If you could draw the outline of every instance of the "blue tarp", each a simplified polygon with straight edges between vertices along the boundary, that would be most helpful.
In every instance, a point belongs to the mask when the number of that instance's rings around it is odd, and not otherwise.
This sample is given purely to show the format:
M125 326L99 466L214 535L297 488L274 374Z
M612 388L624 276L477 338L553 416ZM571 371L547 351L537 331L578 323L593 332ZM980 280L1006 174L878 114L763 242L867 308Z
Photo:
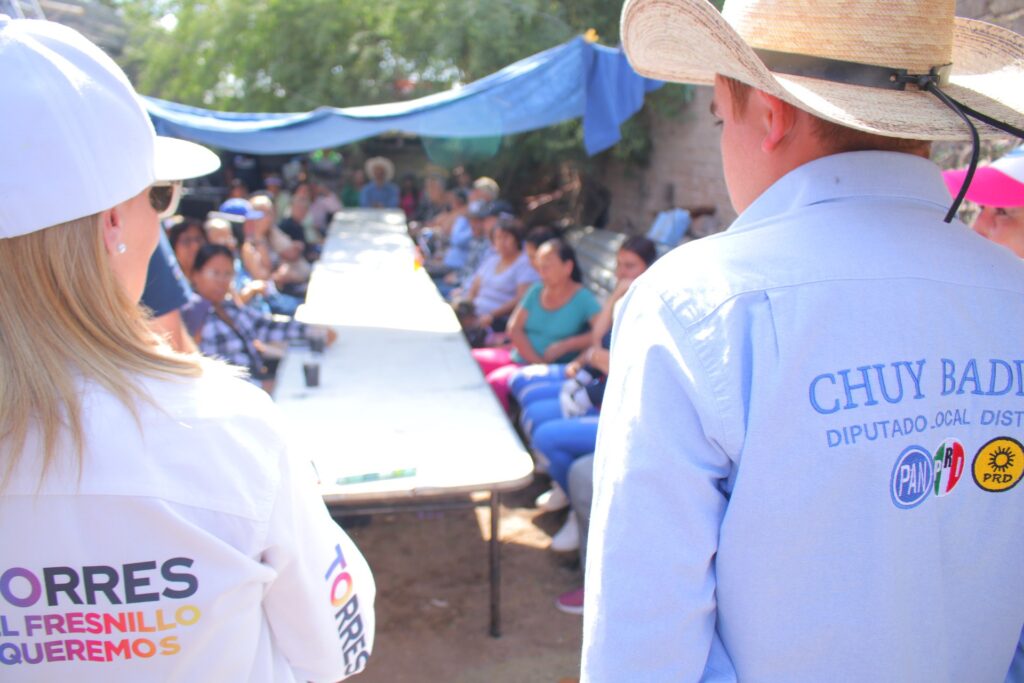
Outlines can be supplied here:
M645 94L660 87L663 83L641 77L634 72L620 49L597 45L578 38L527 58L468 85L410 101L344 108L322 107L307 113L226 113L191 107L154 98L143 98L159 134L188 139L217 148L253 154L288 154L342 145L394 130L428 137L461 138L507 135L536 129L583 116L585 150L591 155L610 147L620 139L619 126L642 107Z

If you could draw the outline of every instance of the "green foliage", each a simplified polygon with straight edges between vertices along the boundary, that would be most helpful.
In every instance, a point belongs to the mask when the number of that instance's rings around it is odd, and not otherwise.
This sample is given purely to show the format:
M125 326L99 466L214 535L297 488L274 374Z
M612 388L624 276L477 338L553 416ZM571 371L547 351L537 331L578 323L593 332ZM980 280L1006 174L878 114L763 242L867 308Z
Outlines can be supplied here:
M122 62L142 93L178 102L226 111L304 111L323 105L343 107L415 98L483 77L519 59L564 42L593 28L603 44L617 44L620 3L601 0L278 0L119 0L131 34ZM509 187L536 188L556 182L560 162L572 162L585 171L591 164L582 147L581 123L569 122L546 129L506 138L490 161L473 161L473 170L492 175ZM623 127L623 139L608 155L630 163L645 163L650 151L646 110ZM688 93L680 86L667 86L650 99L660 115L679 110ZM455 155L462 153L460 145L431 140L433 147ZM172 31L162 26L160 20L171 14L177 21Z
M122 0L122 6L132 35L122 64L137 78L137 87L146 94L200 106L237 111L302 111L318 105L349 106L416 97L480 78L526 56L558 44L593 27L603 32L604 41L615 41L618 9L603 1L553 2L546 0L383 0L372 4L363 0L267 0L258 4L245 0ZM178 21L173 31L162 28L157 21L170 14Z
M390 99L382 86L394 70L387 68L387 42L379 32L379 10L374 4L358 2L339 3L322 0L247 2L239 0L144 0L123 5L133 31L125 57L141 92L189 104L231 111L302 111L321 105L348 106ZM161 28L155 20L172 13L178 22L172 32Z

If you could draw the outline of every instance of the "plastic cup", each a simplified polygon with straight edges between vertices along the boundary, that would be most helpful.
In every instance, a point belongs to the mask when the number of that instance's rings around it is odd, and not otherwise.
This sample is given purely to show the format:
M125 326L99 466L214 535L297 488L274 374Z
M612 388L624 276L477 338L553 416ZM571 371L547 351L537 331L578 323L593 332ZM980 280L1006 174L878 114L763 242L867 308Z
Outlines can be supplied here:
M303 363L303 370L306 387L318 387L320 383L320 364L317 362L308 361Z
M310 351L316 354L322 354L325 350L327 334L326 330L324 328L314 327L312 328L308 328L306 336L309 344Z

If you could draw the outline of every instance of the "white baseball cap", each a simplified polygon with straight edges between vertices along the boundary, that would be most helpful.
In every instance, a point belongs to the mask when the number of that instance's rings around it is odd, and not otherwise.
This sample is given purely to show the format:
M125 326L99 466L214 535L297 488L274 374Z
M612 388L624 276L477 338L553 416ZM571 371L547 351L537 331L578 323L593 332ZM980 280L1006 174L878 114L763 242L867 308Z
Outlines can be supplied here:
M221 165L214 152L190 142L156 136L153 125L125 74L105 53L75 30L49 21L14 19L0 14L0 73L5 74L0 99L0 238L15 237L109 209L133 197L155 182L177 180L206 175Z

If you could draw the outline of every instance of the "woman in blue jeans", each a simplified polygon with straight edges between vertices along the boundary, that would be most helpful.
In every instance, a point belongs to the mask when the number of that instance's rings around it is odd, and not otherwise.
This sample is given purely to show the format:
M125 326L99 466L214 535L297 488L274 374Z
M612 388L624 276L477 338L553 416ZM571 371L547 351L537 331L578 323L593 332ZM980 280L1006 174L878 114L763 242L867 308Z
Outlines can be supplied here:
M594 451L598 425L598 414L582 417L551 420L540 425L533 434L532 441L535 448L545 454L549 461L548 472L551 479L561 487L563 491L569 491L568 480L569 468L576 459Z
M608 366L608 341L611 333L606 333L601 346L586 352L579 368L568 367L569 377L560 383L560 394L554 398L539 398L550 384L541 384L535 388L521 414L524 427L530 434L531 445L539 461L546 461L548 472L553 482L553 489L537 498L537 506L545 510L557 510L568 505L568 470L574 460L593 451L596 443L599 407L603 396ZM571 514L565 528L568 537L560 531L553 540L552 547L556 550L575 550L575 520Z
M537 506L547 510L556 510L568 506L567 473L572 461L593 451L596 440L597 418L607 373L613 309L635 278L644 272L656 258L655 245L645 237L633 236L623 242L616 256L616 272L617 284L596 318L592 330L593 345L582 352L578 358L569 364L531 365L518 370L509 380L509 390L521 406L520 422L528 435L540 462L546 461L555 486L537 499ZM566 526L573 527L575 523L571 517Z
M509 389L523 410L523 427L530 434L537 425L546 420L567 416L560 413L555 403L547 403L541 406L540 402L558 399L565 380L576 377L581 368L585 368L592 379L602 379L607 370L606 361L614 306L627 290L632 281L646 270L656 258L656 248L653 242L642 236L632 236L623 242L616 256L616 287L606 300L594 322L591 332L594 343L570 364L543 364L526 366L517 371L509 380ZM592 358L599 361L604 359L603 368L588 367ZM527 415L527 408L538 404L531 415ZM595 409L588 414L597 414Z

